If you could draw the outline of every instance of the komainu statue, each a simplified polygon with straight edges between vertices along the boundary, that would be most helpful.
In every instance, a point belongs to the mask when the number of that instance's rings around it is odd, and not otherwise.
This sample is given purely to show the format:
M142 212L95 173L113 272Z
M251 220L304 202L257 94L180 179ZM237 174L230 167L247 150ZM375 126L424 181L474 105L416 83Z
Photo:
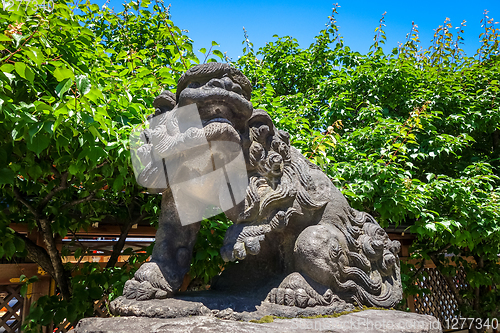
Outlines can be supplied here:
M225 261L239 261L225 269L212 286L216 289L264 290L262 301L284 305L302 307L325 306L341 301L353 304L381 307L393 307L402 299L399 254L400 242L390 240L387 234L370 215L351 208L343 195L320 169L290 145L289 134L275 127L270 117L265 111L253 108L250 102L251 83L241 72L227 64L208 63L191 68L179 80L176 93L164 92L154 100L155 116L164 115L160 120L151 119L150 128L144 132L146 140L138 153L148 162L137 179L151 188L159 178L165 179L165 160L178 161L176 168L192 174L201 174L204 164L185 157L182 148L201 138L211 144L220 141L235 143L243 153L246 184L242 197L224 209L226 216L235 223L227 230L221 254ZM166 184L160 191L162 195L161 215L151 262L144 263L124 288L124 296L129 299L144 300L172 297L182 284L184 275L189 271L193 248L201 223L182 223L174 197L173 184ZM182 108L195 103L202 126L182 126L179 120L183 115ZM212 153L227 164L234 154L228 149L220 149ZM201 188L193 200L218 195Z

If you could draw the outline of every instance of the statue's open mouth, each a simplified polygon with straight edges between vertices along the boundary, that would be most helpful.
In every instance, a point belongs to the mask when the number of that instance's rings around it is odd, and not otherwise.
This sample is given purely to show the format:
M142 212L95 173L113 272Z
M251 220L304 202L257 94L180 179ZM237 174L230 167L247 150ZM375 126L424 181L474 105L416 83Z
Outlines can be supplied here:
M202 123L203 127L205 127L210 124L213 123L225 123L231 125L233 128L234 126L234 124L232 122L225 118L220 117L216 117L208 120L203 120Z

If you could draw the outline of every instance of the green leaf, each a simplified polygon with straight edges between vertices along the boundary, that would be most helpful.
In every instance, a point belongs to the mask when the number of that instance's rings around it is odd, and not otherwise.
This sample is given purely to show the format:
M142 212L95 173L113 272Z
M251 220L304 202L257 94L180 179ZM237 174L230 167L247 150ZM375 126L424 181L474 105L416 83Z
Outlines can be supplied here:
M26 296L27 292L28 286L27 284L24 284L21 286L20 293L24 298Z
M205 257L206 259L208 254L206 250L199 250L196 254L195 259L198 261L205 260Z
M36 154L38 155L49 146L50 142L50 138L46 135L44 134L34 136L31 142L27 142L27 148L32 151Z
M58 323L62 323L67 316L67 310L63 307L59 307L61 308L58 308L54 315L53 320L53 322L57 325Z
M93 126L90 126L89 129L89 131L93 134L94 138L99 138L100 141L107 145L108 145L108 143L104 138L100 132Z
M9 63L7 63L0 66L0 71L9 73L13 71L15 68L15 66Z
M38 66L45 62L46 59L45 58L43 54L38 48L32 47L25 51L23 52Z
M9 168L4 168L0 169L0 185L5 184L13 184L16 177L16 174Z
M32 124L29 127L28 133L30 137L30 141L32 141L32 139L43 127L43 123L39 122L38 123Z
M81 259L80 258L82 254L82 248L77 248L74 253L74 256L75 260Z
M90 161L93 162L94 166L98 162L100 158L104 158L107 156L106 151L99 147L91 147L88 152L87 156Z
M94 103L98 103L99 99L105 100L104 99L104 97L101 91L98 89L94 87L91 87L91 88L87 94L86 93L86 98L87 98L94 102Z
M85 75L78 75L76 78L76 85L78 90L80 91L81 95L85 95L90 92L91 88L91 84L89 78Z
M34 75L31 69L25 63L21 62L16 62L14 66L16 71L22 78L26 79L31 82L33 82L34 78Z
M221 51L217 50L214 50L212 51L214 55L218 56L219 58L223 59L223 55Z
M4 248L6 258L9 259L15 254L16 250L16 248L13 242L9 239L8 239L6 243L3 246L3 250Z
M48 111L52 111L52 106L48 105L45 103L40 101L36 101L34 104L36 105L36 110L38 111L42 111L46 110Z
M67 308L67 315L66 319L70 322L74 322L78 317L78 311L77 313L76 308L73 304L69 304Z
M213 257L217 257L219 254L220 253L216 250L212 248L208 248L207 251L210 255L213 259Z
M96 287L91 287L89 291L90 297L94 299L101 299L102 295L102 290L100 288Z
M40 166L40 165L35 164L37 165L32 165L28 167L28 173L32 180L38 180L38 179L43 173L43 172Z
M57 80L59 82L60 82L66 79L74 79L74 75L72 71L69 69L65 67L58 67L54 70L53 74Z
M64 119L64 118L63 114L59 114L54 124L53 131L57 131L56 130Z
M68 168L69 173L73 175L77 175L78 174L80 169L79 168L78 164L76 163L72 163Z
M68 78L58 84L55 90L59 98L60 96L60 99L63 95L65 93L70 89L73 83L73 80L70 78Z
M113 183L113 190L117 191L121 191L123 188L123 177L122 175L118 175L115 179Z
M12 34L12 37L15 41L15 46L16 48L19 47L21 41L26 37L21 34L16 33Z
M14 244L17 252L22 252L25 248L25 242L19 238L17 237L15 237L14 240Z
M49 325L53 320L53 315L52 311L44 311L41 316L41 318L40 323L45 326Z

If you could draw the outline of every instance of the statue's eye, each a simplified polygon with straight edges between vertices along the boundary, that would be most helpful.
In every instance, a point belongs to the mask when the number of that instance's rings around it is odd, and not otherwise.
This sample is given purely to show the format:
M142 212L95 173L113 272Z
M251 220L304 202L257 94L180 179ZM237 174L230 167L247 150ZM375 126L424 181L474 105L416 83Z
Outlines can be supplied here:
M198 88L202 85L198 82L191 82L190 84L189 82L188 88Z
M241 86L237 84L234 84L232 87L232 91L236 93L241 95L243 94Z

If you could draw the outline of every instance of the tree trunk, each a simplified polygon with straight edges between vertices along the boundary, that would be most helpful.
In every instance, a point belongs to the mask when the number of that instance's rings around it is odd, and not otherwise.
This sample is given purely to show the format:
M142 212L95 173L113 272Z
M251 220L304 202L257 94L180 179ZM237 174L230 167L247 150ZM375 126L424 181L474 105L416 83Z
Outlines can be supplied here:
M59 251L57 249L51 226L49 221L45 219L40 219L38 220L42 233L42 237L46 247L53 269L53 273L51 275L59 286L63 299L68 299L71 297L71 293L69 281L69 273L65 271Z

